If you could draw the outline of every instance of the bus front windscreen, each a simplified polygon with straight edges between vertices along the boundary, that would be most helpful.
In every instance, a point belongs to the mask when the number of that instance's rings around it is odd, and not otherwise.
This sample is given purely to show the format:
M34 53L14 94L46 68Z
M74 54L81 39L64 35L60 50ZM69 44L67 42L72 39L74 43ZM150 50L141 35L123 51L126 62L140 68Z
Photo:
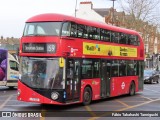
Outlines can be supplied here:
M23 36L59 36L62 23L63 22L34 22L32 23L26 23L24 31Z
M63 68L59 67L59 59L57 58L52 59L44 58L43 59L41 58L26 57L22 57L21 60L21 79L20 79L22 83L23 83L29 87L34 89L62 89L64 88L63 73Z

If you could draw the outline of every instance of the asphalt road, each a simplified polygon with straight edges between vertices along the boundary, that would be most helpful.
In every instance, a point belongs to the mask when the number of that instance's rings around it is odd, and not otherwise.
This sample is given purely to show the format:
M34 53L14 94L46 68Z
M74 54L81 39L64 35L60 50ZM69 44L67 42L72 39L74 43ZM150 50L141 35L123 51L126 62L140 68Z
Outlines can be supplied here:
M0 120L11 120L22 120L20 119L29 120L82 120L83 119L88 120L121 120L138 120L136 119L143 120L159 120L160 116L160 84L144 84L144 91L138 93L137 92L135 96L129 96L125 95L117 97L111 98L106 99L92 102L92 104L88 106L83 106L82 104L78 104L66 106L46 105L37 104L35 103L31 103L21 102L16 100L16 88L11 90L9 88L5 87L0 87L0 112L1 110L0 116L4 116L0 118ZM149 117L147 116L152 116L151 115L156 117ZM12 118L9 117L11 114ZM44 114L44 117L40 117L43 116ZM134 114L134 117L130 117L133 116ZM159 117L156 116L158 115Z

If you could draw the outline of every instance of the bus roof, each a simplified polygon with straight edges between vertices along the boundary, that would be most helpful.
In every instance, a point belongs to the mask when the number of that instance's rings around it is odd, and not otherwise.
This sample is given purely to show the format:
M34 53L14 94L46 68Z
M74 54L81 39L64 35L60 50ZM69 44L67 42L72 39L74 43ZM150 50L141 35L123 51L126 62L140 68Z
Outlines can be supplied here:
M102 28L115 31L120 32L122 32L132 34L138 35L139 33L133 30L122 28L115 26L110 25L103 23L91 21L79 18L76 18L72 16L62 15L64 14L50 13L45 13L47 14L42 14L34 16L28 19L26 22L44 22L59 21L72 21L77 23L86 25L91 26Z

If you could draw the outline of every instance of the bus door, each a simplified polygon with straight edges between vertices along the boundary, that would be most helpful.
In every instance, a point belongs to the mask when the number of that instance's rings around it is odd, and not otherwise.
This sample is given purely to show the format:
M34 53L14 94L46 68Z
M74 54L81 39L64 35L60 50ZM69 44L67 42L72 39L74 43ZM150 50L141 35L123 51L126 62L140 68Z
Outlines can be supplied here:
M110 76L110 67L109 63L106 63L109 61L105 60L107 61L103 60L101 62L101 73L100 71L101 75L101 97L103 98L111 96L110 95L110 79L111 81Z
M81 85L80 78L80 60L74 59L67 59L66 76L66 99L68 102L71 101L79 101L80 99L80 83Z

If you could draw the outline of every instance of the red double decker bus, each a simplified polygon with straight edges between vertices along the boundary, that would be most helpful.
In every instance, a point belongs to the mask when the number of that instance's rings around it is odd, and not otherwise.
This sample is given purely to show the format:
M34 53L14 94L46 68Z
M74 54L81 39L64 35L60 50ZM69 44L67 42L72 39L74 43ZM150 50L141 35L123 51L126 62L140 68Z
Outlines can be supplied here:
M21 74L18 83L18 95L17 99L21 101L42 103L45 104L56 104L61 105L77 103L82 103L85 105L90 104L91 101L117 96L125 94L133 95L137 92L143 90L143 78L144 56L144 45L139 33L135 31L100 23L98 23L60 14L42 14L33 17L27 20L21 40L20 45L20 68Z

